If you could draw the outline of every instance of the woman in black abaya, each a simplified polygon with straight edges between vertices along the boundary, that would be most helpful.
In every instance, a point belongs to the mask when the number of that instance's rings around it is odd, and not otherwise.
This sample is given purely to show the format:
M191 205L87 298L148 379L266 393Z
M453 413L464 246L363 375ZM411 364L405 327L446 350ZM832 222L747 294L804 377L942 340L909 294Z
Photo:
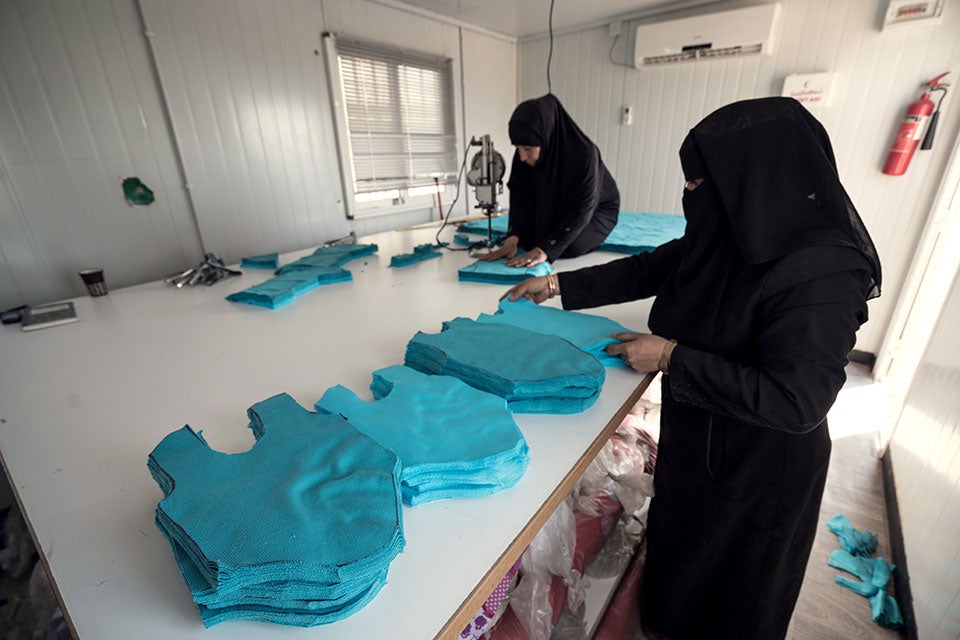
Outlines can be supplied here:
M510 194L509 228L503 246L482 259L487 260L506 258L508 266L527 267L546 261L579 256L594 250L604 241L616 224L619 212L619 192L616 184L600 157L599 149L578 127L555 96L549 95L523 102L515 110L508 124L511 141L516 147L508 183Z
M681 147L680 159L687 182L682 201L687 224L685 235L650 252L595 267L524 281L508 293L541 302L559 290L564 308L577 309L655 296L648 323L652 334L617 334L621 343L608 348L639 372L663 370L661 434L648 527L648 552L641 603L643 625L654 637L678 640L690 638L772 639L785 637L814 538L831 446L825 417L845 379L844 367L858 328L867 318L867 299L880 295L881 271L878 256L864 225L840 183L830 142L823 127L798 102L783 97L739 102L719 109L693 128Z

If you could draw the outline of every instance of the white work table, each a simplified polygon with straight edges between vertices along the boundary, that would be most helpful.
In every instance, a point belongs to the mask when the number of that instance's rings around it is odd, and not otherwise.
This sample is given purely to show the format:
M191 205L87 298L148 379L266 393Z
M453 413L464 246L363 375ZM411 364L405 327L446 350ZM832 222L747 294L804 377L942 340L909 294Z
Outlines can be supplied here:
M205 630L166 541L154 525L154 510L162 494L146 468L147 455L164 436L186 424L201 430L212 448L226 452L244 451L254 443L245 412L250 405L284 391L309 410L328 387L341 383L368 399L372 371L403 361L405 346L418 330L436 334L444 320L494 312L504 286L457 282L457 269L473 260L464 252L444 252L442 257L400 269L387 268L391 257L433 239L436 229L381 234L360 240L379 245L379 253L347 263L354 281L322 286L278 311L227 302L223 297L269 278L271 271L253 270L210 287L176 289L157 282L116 290L104 297L74 299L80 322L27 333L12 325L0 328L0 455L71 628L80 638L247 639L280 638L382 638L421 639L456 636L579 476L650 380L624 368L609 369L601 396L590 410L570 416L520 414L515 417L531 449L529 471L516 487L487 498L443 500L403 510L406 549L390 565L387 585L367 607L341 622L307 629L233 620ZM594 310L637 330L645 330L649 303L639 302ZM556 264L561 271L617 259L618 254L601 253ZM304 251L282 257L283 263L310 252Z

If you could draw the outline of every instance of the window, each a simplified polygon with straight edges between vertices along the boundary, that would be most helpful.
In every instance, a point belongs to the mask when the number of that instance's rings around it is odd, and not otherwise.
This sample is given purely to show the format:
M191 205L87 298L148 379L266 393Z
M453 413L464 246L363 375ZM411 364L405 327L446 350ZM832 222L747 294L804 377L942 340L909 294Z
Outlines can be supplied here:
M438 180L441 186L455 184L457 167L451 59L393 48L338 35L334 37L327 34L326 39L332 94L335 90L334 104L348 217L362 216L433 205Z

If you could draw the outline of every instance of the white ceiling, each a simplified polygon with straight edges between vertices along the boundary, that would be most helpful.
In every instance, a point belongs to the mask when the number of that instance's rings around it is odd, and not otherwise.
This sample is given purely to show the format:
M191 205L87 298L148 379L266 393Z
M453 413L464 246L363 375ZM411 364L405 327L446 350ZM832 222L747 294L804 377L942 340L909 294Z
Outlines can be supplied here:
M394 0L398 4L408 4L431 13L435 13L516 38L520 38L547 33L550 7L550 0ZM554 0L553 27L555 33L580 27L597 25L618 19L639 17L692 6L707 4L718 0Z

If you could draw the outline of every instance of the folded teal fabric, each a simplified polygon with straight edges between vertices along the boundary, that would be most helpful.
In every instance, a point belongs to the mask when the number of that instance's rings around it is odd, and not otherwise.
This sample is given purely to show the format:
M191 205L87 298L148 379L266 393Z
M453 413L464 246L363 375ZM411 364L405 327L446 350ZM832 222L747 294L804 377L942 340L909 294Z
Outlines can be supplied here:
M844 550L853 555L871 556L877 548L877 535L869 531L862 532L854 528L844 515L839 514L830 518L826 524L829 530L838 536L841 546Z
M516 413L544 413L567 414L583 411L597 400L605 378L605 370L598 360L562 338L533 332L506 324L485 324L465 318L457 318L443 324L442 331L436 335L418 332L408 344L405 355L405 364L421 372L457 377L473 387L506 399L510 410Z
M391 258L390 267L406 267L428 259L439 258L441 254L439 247L431 244L423 244L415 247L413 253L397 254Z
M599 246L597 250L631 254L638 254L655 248L671 240L683 236L685 229L685 218L681 215L629 212L620 211L616 225L604 242ZM491 220L493 229L493 240L498 243L505 238L508 225L508 216L502 216ZM459 232L487 236L487 223L485 219L464 224L459 227ZM472 239L464 244L472 244ZM454 242L461 243L456 237Z
M523 268L509 267L505 265L506 258L495 261L477 261L460 269L458 273L460 281L469 281L499 284L513 284L521 282L527 278L546 275L554 272L552 266L547 262L540 263L531 267Z
M241 259L241 268L274 269L278 268L278 253L276 252L244 258Z
M211 450L200 434L187 426L166 436L149 455L147 467L165 495L156 508L156 523L167 540L206 626L230 619L251 619L303 626L328 623L350 615L371 600L385 583L388 565L404 546L399 482L400 466L396 455L363 434L338 415L321 415L306 411L285 393L251 406L248 413L256 442L246 453L224 454Z
M539 305L525 298L512 301L506 298L499 303L498 311L494 314L479 314L477 322L492 324L508 324L539 333L554 335L568 341L593 356L605 366L612 367L623 367L627 366L623 359L606 353L605 347L619 342L611 337L614 333L631 331L619 323L604 317Z
M491 234L494 241L498 242L505 238L508 227L509 217L505 215L501 216L495 217L489 219L491 227ZM480 235L486 237L488 234L488 223L487 219L468 222L459 226L458 231L465 233Z
M350 245L325 246L316 249L313 254L287 264L275 271L275 277L244 290L226 296L227 301L249 304L274 309L287 305L303 294L319 286L332 283L352 280L352 274L341 267L348 262L376 252L379 248L374 244L354 244Z
M650 213L620 212L617 224L603 243L599 246L597 250L631 254L638 254L646 251L650 251L663 244L684 235L686 221L683 215L674 215Z
M886 586L895 567L881 557L872 558L861 556L855 556L844 550L834 550L828 561L829 565L857 576L860 580L854 580L837 574L835 582L869 599L871 606L871 615L874 622L881 626L889 628L899 628L903 623L902 615L895 599L886 593Z
M397 365L374 372L371 386L376 402L364 401L342 385L329 388L315 405L317 412L342 415L359 430L398 455L401 465L401 488L404 500L413 505L441 498L464 497L491 494L513 486L523 475L528 465L528 448L503 398L480 391L453 377L425 374L408 367Z

